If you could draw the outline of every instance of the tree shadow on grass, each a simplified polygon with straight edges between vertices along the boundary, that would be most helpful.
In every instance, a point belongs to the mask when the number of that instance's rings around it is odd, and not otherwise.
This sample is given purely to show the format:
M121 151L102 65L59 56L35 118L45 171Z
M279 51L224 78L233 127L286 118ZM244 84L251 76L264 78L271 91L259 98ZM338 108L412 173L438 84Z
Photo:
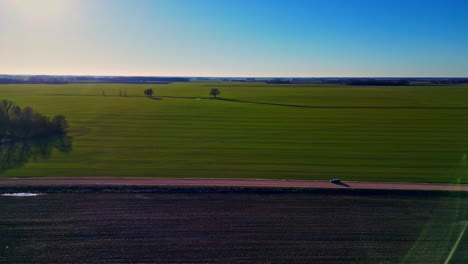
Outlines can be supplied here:
M23 166L30 161L46 160L50 158L55 149L62 153L70 153L72 150L72 137L68 136L57 136L48 138L33 140L19 140L4 142L0 142L0 175L12 169L18 168Z

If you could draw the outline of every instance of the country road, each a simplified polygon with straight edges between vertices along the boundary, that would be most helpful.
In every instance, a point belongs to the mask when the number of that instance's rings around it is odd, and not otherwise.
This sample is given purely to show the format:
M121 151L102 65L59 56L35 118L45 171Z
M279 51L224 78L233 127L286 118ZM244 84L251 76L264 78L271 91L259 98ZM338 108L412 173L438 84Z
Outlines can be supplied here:
M443 191L459 191L468 192L468 185L446 184L412 183L369 182L356 182L352 181L339 184L333 184L328 181L287 180L241 179L215 179L193 178L6 178L0 180L0 187L25 186L102 186L106 185L113 186L199 186L221 187L223 186L234 187L269 187L292 188L312 188L353 189L396 190L420 190Z

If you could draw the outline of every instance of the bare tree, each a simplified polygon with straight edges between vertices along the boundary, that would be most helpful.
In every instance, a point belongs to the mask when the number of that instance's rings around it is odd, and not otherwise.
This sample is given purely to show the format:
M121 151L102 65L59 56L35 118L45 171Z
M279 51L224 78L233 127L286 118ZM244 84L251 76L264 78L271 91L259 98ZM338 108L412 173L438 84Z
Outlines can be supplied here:
M0 103L0 118L4 119L5 120L9 120L10 118L13 114L15 106L14 102L7 100L2 100Z

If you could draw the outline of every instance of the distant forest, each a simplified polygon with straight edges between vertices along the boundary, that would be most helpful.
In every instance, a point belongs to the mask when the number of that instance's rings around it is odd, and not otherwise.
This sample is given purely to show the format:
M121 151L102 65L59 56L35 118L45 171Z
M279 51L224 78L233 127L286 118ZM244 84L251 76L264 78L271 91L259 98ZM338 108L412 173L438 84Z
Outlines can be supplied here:
M243 79L241 78L231 79L225 78L221 80L227 82L263 82L269 84L332 84L339 85L362 86L401 86L426 85L424 86L433 85L447 85L468 84L468 78L271 78L267 79L263 78L259 79L253 78L247 78Z
M351 80L345 83L345 84L350 85L369 86L406 86L410 85L410 81L402 79L400 80L386 80L366 79L359 79L357 80Z
M31 76L33 77L25 78L0 78L0 84L65 84L69 82L64 78L55 77L43 76Z
M243 83L250 82L257 82L269 84L278 84L282 85L295 84L328 84L358 86L410 86L451 85L468 84L468 78L397 78L368 78L364 77L344 78L338 77L316 78L310 78L306 77L302 78L250 78L234 77L230 78L222 77L164 77L132 76L76 76L70 75L66 76L44 75L29 76L25 75L0 75L0 84L57 84L80 83L108 83L131 84L168 84L176 82L189 82L194 81L203 82L207 81L226 82L239 82Z
M0 103L0 142L21 139L26 139L41 138L54 135L58 135L66 133L66 129L68 128L68 123L65 117L61 115L58 115L52 118L52 119L34 111L32 108L28 107L21 108L20 106L16 106L14 102L7 100L2 100Z
M189 82L191 78L175 77L125 77L115 76L117 77L109 76L41 76L22 77L8 76L0 77L0 84L56 84L79 83L115 83L138 84L167 84L175 82Z

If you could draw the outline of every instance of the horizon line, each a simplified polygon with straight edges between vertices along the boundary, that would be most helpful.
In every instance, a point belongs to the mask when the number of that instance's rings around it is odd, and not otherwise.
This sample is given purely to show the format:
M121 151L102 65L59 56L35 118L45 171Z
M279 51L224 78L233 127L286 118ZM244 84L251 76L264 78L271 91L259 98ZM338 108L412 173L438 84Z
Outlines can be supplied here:
M420 79L424 78L429 79L439 79L446 78L463 79L468 77L440 76L433 77L423 76L319 76L321 77L315 76L212 76L204 75L206 76L174 75L114 75L86 74L28 74L24 73L18 74L8 74L0 73L0 76L71 76L94 77L160 77L193 78L255 78L259 79L282 78L344 78L411 78Z

